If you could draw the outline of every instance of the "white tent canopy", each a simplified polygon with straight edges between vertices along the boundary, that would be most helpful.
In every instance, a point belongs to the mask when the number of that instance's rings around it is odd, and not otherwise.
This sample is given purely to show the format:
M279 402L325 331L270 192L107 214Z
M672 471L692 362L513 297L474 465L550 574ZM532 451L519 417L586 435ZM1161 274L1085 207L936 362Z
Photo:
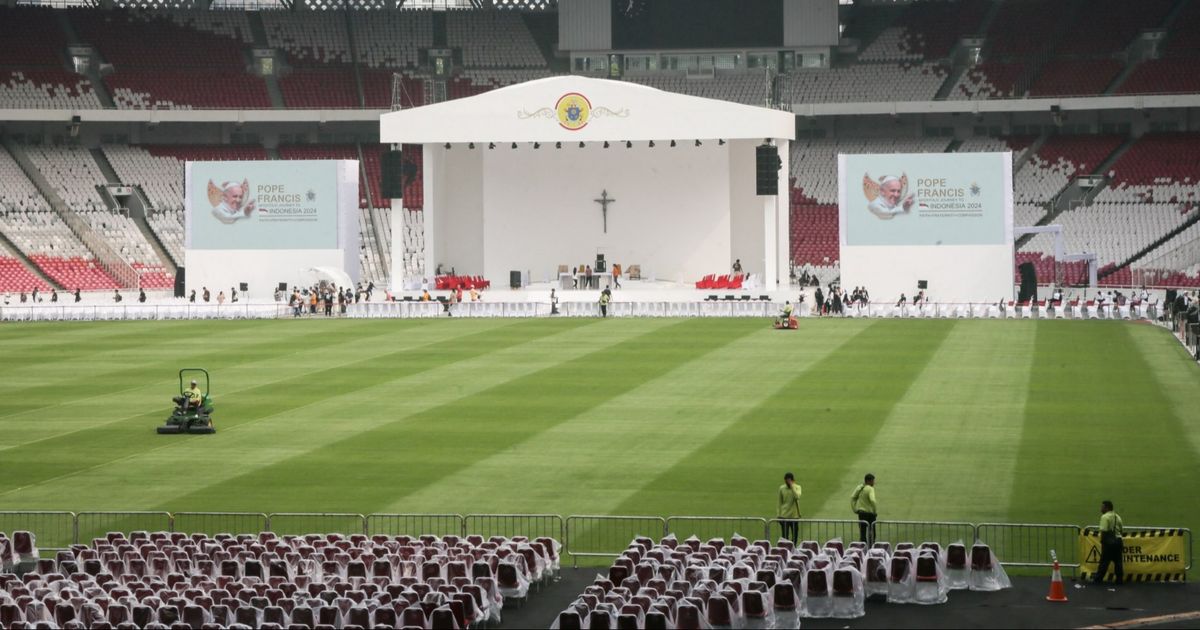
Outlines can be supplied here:
M465 98L382 115L381 142L423 145L425 270L430 276L438 263L464 274L484 275L500 285L510 270L529 271L535 279L553 277L559 266L589 263L601 252L610 263L637 264L657 278L687 283L709 273L727 273L731 262L740 259L746 272L761 273L769 290L788 269L788 141L794 138L794 117L787 112L671 93L632 83L570 76L536 80ZM776 197L755 196L755 146L772 141L782 162ZM404 276L403 247L393 247L393 286L398 289ZM605 213L594 200L605 192L614 200ZM394 212L398 235L405 212Z

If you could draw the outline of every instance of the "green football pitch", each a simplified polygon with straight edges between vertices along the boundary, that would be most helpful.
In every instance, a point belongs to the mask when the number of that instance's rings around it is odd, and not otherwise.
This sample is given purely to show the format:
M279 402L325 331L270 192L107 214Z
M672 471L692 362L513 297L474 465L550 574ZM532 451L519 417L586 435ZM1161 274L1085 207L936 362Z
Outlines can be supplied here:
M1151 325L1111 322L805 320L798 332L772 331L767 320L688 319L448 320L356 320L31 324L0 327L0 510L151 510L184 511L624 514L773 516L776 489L784 472L794 471L803 488L802 510L810 518L849 518L848 496L865 471L876 474L882 519L1094 524L1101 499L1113 499L1128 525L1200 526L1200 506L1190 489L1200 469L1200 368L1168 333ZM192 365L212 371L217 435L156 436L178 390L176 370Z

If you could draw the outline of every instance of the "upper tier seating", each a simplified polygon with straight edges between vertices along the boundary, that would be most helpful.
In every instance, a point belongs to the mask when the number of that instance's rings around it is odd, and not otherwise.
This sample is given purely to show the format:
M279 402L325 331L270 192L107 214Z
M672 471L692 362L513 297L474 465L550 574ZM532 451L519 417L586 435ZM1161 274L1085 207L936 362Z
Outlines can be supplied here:
M1200 59L1183 57L1170 57L1158 59L1151 59L1143 61L1136 66L1134 70L1120 85L1116 90L1116 94L1189 93L1200 92Z
M1025 88L1021 86L1022 78L1027 70L1026 64L1018 62L983 62L964 71L947 96L951 100L964 100L1024 97Z
M18 578L13 573L0 576L0 599L21 603L5 610L10 623L46 623L62 626L72 620L86 627L123 624L204 627L252 626L461 628L499 624L506 601L526 599L532 585L552 580L559 570L560 543L549 538L459 537L318 534L280 536L270 532L250 535L131 532L128 537L114 532L36 562L36 569Z
M1091 0L1083 6L1086 18L1072 20L1069 32L1056 43L1055 54L1092 55L1123 52L1141 30L1160 26L1174 4L1174 0L1140 0L1131 3L1126 0Z
M370 68L416 68L419 62L419 51L433 46L432 12L428 11L413 10L396 12L380 12L352 11L349 17L354 33L359 62Z
M872 101L919 101L932 100L945 80L947 72L944 66L934 63L900 63L896 64L864 63L846 67L823 69L797 69L783 77L783 92L785 101L793 104Z
M546 67L546 61L519 13L514 11L451 11L446 14L447 45L462 49L463 66L470 68L523 68Z
M49 8L6 6L0 7L0 65L24 68L46 67L62 69L66 60L66 36L58 22L55 10Z
M1040 74L1029 90L1030 96L1038 97L1091 95L1102 94L1122 70L1122 63L1109 57L1102 59L1051 59L1043 68Z
M0 107L7 108L50 109L101 109L101 104L89 80L81 76L55 68L40 68L8 71L0 71Z
M989 7L987 0L961 0L957 2L919 2L910 4L892 26L884 30L858 57L860 61L891 61L938 60L946 58L962 36L977 33Z
M300 69L280 78L279 86L286 106L290 108L335 108L352 109L362 107L353 73L350 69Z
M120 10L97 11L92 9L70 10L71 21L82 40L95 46L105 61L114 65L117 75L132 68L160 68L164 69L201 68L220 69L232 73L242 73L248 65L246 50L251 41L247 18L243 12L171 14L129 12ZM228 22L228 27L216 26Z
M117 73L103 77L118 109L246 109L269 109L272 105L263 78L237 72L209 70L140 70L133 73Z
M26 146L25 151L30 160L69 207L78 212L90 210L107 210L107 206L96 187L108 182L88 150L77 146Z
M393 89L393 72L378 70L361 70L361 74L366 108L390 109L392 105ZM425 105L424 84L422 80L406 76L402 80L401 104L402 108L408 108Z
M984 53L993 56L1022 55L1035 55L1047 52L1057 44L1059 33L1076 23L1071 17L1073 3L1056 0L1007 0L1002 3L988 30Z
M1168 37L1165 48L1166 53L1172 55L1189 55L1194 57L1200 53L1200 3L1192 2L1185 4L1170 26Z
M769 91L769 80L766 74L757 72L718 74L714 77L700 78L690 78L682 74L634 75L626 76L625 80L659 89L688 95L762 106L766 103Z
M332 64L349 64L353 61L350 51L349 37L343 20L330 18L335 15L339 18L345 14L324 12L312 14L294 13L288 11L269 11L261 13L269 46L287 51L289 64L296 66L316 66Z

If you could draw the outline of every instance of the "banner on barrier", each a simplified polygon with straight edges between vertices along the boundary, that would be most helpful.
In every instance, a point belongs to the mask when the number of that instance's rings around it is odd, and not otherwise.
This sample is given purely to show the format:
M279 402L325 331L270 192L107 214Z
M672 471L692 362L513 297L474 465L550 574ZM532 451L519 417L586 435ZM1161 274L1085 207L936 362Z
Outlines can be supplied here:
M1187 549L1185 529L1164 528L1126 532L1123 536L1123 568L1126 581L1184 581L1186 577ZM1093 527L1082 530L1079 539L1080 576L1084 579L1091 579L1098 570L1101 553L1100 535L1097 529Z

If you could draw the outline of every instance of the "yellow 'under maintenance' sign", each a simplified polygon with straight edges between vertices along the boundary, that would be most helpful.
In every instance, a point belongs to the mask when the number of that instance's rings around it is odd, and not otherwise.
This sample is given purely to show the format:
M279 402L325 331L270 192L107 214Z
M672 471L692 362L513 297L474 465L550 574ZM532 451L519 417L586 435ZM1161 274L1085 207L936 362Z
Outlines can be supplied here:
M1123 567L1126 581L1185 581L1186 575L1187 551L1185 529L1164 528L1126 532L1123 536ZM1082 530L1079 540L1080 576L1084 579L1091 579L1097 571L1101 553L1100 536L1098 528L1090 527ZM1112 581L1114 577L1111 566L1105 581Z

